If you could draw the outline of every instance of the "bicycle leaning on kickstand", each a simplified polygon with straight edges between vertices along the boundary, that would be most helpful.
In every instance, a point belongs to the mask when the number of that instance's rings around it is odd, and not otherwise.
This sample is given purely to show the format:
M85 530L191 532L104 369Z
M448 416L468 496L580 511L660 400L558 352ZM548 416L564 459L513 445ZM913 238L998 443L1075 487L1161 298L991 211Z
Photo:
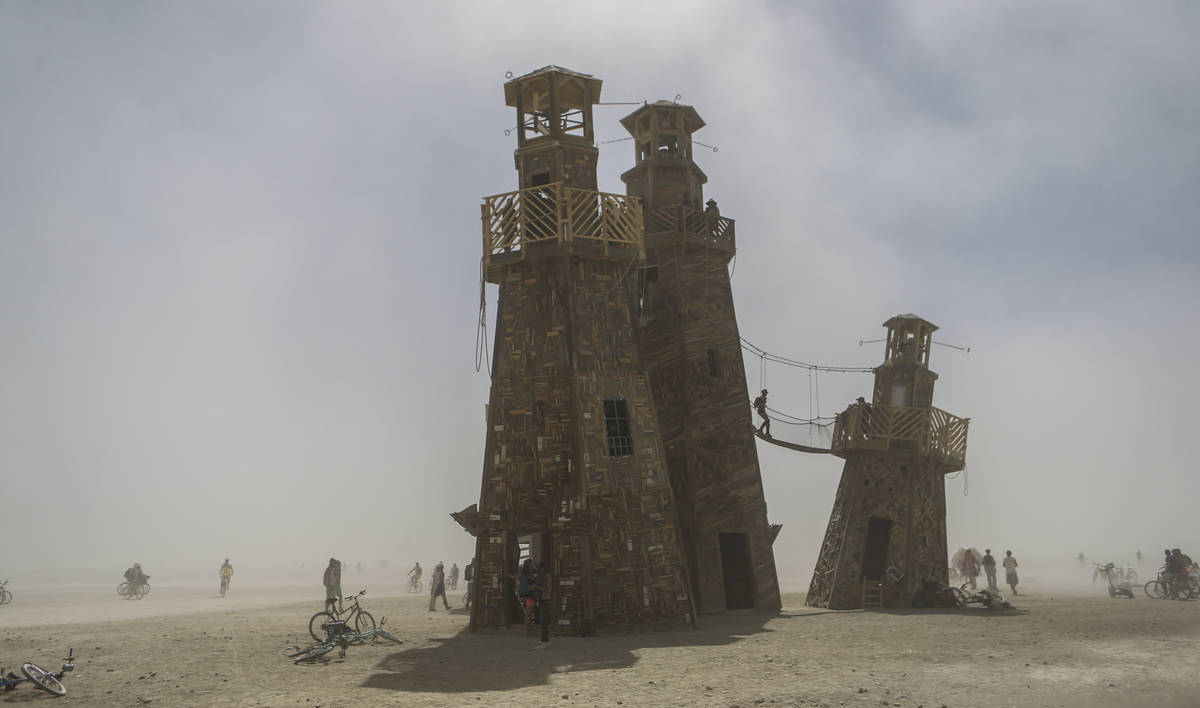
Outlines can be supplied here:
M360 606L358 599L366 594L365 588L357 594L343 598L343 602L352 603L351 606L340 611L335 610L327 610L314 614L309 622L309 633L315 641L320 642L330 635L329 624L336 621L341 621L348 629L352 623L355 634L361 634L376 628L376 623L372 615Z

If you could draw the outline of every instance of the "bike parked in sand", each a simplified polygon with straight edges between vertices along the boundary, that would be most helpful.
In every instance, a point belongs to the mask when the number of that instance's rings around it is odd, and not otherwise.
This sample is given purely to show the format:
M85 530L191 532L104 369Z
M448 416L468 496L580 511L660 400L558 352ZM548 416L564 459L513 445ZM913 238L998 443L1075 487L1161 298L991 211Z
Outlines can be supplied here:
M344 602L352 603L350 607L337 611L326 610L313 615L309 622L309 632L314 640L320 642L330 635L330 628L334 622L339 622L348 627L352 625L359 635L375 629L376 625L373 616L359 605L358 599L366 593L365 588L357 594L343 598Z

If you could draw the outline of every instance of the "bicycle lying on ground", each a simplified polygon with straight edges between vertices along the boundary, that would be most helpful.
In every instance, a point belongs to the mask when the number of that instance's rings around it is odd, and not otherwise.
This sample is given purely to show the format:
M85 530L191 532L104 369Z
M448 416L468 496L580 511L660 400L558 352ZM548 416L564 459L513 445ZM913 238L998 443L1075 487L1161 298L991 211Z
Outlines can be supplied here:
M73 657L73 649L69 649L69 655L65 660L59 672L50 672L31 662L22 663L21 670L25 677L18 676L12 672L5 674L3 668L0 668L0 688L6 691L14 690L21 683L30 682L46 691L58 696L66 695L66 690L61 681L65 674L74 670Z
M291 647L296 650L288 656L296 663L321 659L337 648L339 658L344 658L349 645L362 643L368 640L374 643L382 639L401 645L403 641L382 627L387 617L380 620L379 626L363 631L353 631L344 620L337 619L326 622L322 625L326 633L325 637L318 640L316 644L304 649L297 646Z
M951 588L954 594L956 602L960 608L972 604L980 604L989 609L1014 609L998 591L986 589L968 590L969 581L956 588Z
M315 641L320 642L330 636L329 625L337 620L348 626L353 622L354 631L359 634L376 629L376 624L373 616L359 605L358 599L366 594L365 588L357 594L343 598L344 602L352 603L351 607L338 611L324 610L313 615L309 622L309 633Z
M0 606L11 603L13 598L13 594L5 588L9 580L7 579L0 583Z
M118 585L117 590L118 594L127 599L140 599L150 592L149 576L145 576L144 581L140 583L128 581L124 581Z

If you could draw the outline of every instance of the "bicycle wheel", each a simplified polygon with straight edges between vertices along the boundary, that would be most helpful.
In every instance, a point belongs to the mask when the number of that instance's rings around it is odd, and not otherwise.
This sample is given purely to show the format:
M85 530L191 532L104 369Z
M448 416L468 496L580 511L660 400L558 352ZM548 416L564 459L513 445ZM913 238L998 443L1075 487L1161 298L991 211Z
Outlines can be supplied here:
M332 644L320 643L289 656L295 663L299 663L303 661L311 661L327 654L335 648Z
M118 594L123 597L127 597L129 594L129 587L130 587L128 582L123 582L118 585L117 590Z
M324 641L328 634L326 628L327 623L336 619L336 616L326 610L313 615L309 623L309 631L314 640L318 642Z
M1144 586L1144 591L1147 596L1152 599L1163 599L1165 595L1165 590L1161 582L1157 580L1148 581Z
M372 615L366 611L360 611L355 618L355 629L360 635L365 632L376 629L376 623Z
M11 603L13 598L13 594L5 589L0 589L0 605L3 605Z
M140 584L141 595L143 596L149 594L151 589L150 584L148 582Z
M21 667L22 672L26 678L41 688L55 695L61 696L66 694L66 690L60 680L49 672L37 665L32 663L24 663Z

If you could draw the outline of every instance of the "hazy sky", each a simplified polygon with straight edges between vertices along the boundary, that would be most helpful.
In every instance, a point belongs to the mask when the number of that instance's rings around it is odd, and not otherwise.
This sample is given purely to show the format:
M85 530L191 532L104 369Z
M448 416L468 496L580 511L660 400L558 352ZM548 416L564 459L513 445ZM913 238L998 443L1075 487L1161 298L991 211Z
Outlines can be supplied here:
M387 558L394 565L468 559L473 541L446 515L478 500L488 379L473 368L480 248L479 197L516 188L503 77L554 63L604 79L603 101L673 99L695 106L709 125L696 138L720 149L696 154L724 214L737 220L739 250L733 280L742 335L774 353L820 363L863 366L881 361L880 322L913 311L941 326L936 338L972 350L934 349L935 405L972 420L966 475L948 481L950 545L990 545L1030 556L1086 551L1096 557L1200 544L1200 484L1194 457L1200 388L1192 363L1200 342L1200 5L1187 2L628 2L535 4L444 2L69 2L0 0L0 410L1 578L45 565L124 568L129 562L216 565L227 555L245 567ZM771 520L785 525L774 549L784 581L806 583L823 535L842 461L760 447ZM818 376L819 407L805 372L766 368L775 409L830 415L870 389L869 375ZM618 175L633 164L631 142L601 145L601 188L623 192ZM625 137L618 122L633 106L598 107L597 140ZM751 388L759 387L759 363L746 361ZM808 437L776 423L777 436Z

